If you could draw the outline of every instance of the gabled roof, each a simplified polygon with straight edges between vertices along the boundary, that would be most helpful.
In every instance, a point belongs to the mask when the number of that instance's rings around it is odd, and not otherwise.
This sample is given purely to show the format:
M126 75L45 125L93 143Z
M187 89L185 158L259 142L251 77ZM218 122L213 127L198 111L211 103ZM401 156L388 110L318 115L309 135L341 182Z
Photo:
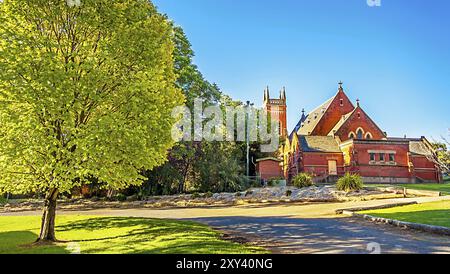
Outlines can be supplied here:
M335 134L333 133L338 133L341 128L356 112L361 113L366 117L369 122L373 124L374 127L378 130L381 135L385 135L385 134L379 127L371 118L360 106L359 103L356 108L351 112L343 116L335 126L328 134L328 135L332 136ZM374 133L373 131L372 134Z
M267 157L265 158L261 158L256 160L257 163L264 161L271 161L282 162L283 160L272 157Z
M432 148L427 143L428 141L424 138L420 139L415 139L417 140L410 139L409 146L410 153L418 155L427 156L433 156L434 152Z
M356 110L357 109L356 107L353 111L345 115L343 115L341 119L330 132L328 135L332 136L334 135L333 133L338 131L341 127L341 126L345 124L345 123L352 115Z
M308 114L303 124L297 132L297 134L304 135L327 135L333 126L337 123L340 115L346 114L354 109L354 107L352 103L345 93L341 83L339 83L339 88L337 93L331 98ZM340 108L331 108L329 107L335 104L340 104L339 99L343 101L346 107ZM339 114L336 118L335 112L339 112ZM334 112L329 115L326 114L332 111ZM325 120L326 116L328 118Z
M302 152L311 152L334 153L340 153L341 151L337 142L333 137L329 136L310 136L298 135L301 148Z
M315 109L306 116L302 127L301 125L299 129L296 134L305 135L310 135L313 131L321 119L328 109L331 104L334 100L338 94L337 94L331 98L321 105Z

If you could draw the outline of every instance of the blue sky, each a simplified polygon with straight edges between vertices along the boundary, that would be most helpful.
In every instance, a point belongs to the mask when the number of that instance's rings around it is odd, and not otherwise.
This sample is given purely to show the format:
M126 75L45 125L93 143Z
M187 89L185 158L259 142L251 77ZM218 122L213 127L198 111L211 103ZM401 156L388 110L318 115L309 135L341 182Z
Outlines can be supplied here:
M441 135L449 138L450 120L450 27L450 0L381 0L381 7L369 7L365 0L162 0L154 0L160 11L166 14L184 29L191 42L196 55L195 62L208 81L217 83L224 92L241 101L251 100L257 105L262 105L263 90L266 85L270 86L272 96L277 94L284 85L287 91L289 129L292 129L300 116L301 109L311 110L335 94L339 81L343 81L346 92L354 102L358 97L364 110L391 136L419 137L423 135L439 140Z

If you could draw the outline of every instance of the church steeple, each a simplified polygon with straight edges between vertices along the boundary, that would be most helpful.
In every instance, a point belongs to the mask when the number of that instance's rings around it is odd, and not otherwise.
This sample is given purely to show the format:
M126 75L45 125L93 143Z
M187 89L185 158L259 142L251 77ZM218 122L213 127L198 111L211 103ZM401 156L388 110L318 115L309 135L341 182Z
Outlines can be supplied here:
M269 86L267 86L264 90L264 102L268 102L270 98L269 90Z
M286 101L286 90L284 86L280 92L280 99Z
M280 136L285 137L287 133L287 116L286 95L286 91L284 87L280 90L279 98L270 98L270 93L268 85L264 91L264 108L269 114L270 112L272 117L279 122L280 130Z

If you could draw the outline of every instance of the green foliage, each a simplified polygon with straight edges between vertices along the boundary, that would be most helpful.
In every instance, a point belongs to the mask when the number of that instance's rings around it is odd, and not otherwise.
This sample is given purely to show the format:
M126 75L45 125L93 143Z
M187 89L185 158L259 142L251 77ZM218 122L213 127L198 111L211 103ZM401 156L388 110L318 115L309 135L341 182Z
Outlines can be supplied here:
M267 183L267 186L272 187L278 186L277 185L281 182L279 181L284 180L284 178L280 177L272 177L274 178L270 178Z
M294 177L293 180L293 185L298 188L302 188L307 187L314 186L313 177L311 174L305 173L300 173Z
M287 190L286 192L286 196L289 197L292 195L292 191L291 190Z
M151 171L146 171L144 175L149 178L144 185L152 195L160 195L182 193L193 191L206 192L239 191L248 186L247 181L242 177L243 155L242 145L222 142L218 143L202 141L203 142L178 142L169 153L167 162L162 166ZM192 60L194 53L186 36L180 27L173 27L174 35L173 40L175 47L175 67L178 77L176 84L184 93L186 100L186 106L193 110L195 98L202 98L204 107L212 104L233 105L239 104L221 92L217 85L209 83L203 76Z
M438 159L438 160L442 165L443 169L447 172L450 171L450 151L446 143L443 143L437 142L432 144L434 149L435 149Z
M167 152L173 145L170 128L174 122L171 113L173 108L183 103L183 95L177 86L173 59L174 45L172 28L164 17L160 15L148 0L127 1L83 0L81 6L69 7L64 0L50 3L45 0L10 0L0 4L0 113L0 192L22 193L53 189L66 192L89 181L93 176L110 188L121 189L131 185L139 185L144 178L139 170L150 170L165 162Z
M8 200L4 197L0 195L0 205L4 205L4 204L8 203Z
M348 192L357 191L361 190L364 186L361 176L357 174L353 174L347 173L347 174L339 179L336 185L336 186L338 190Z
M122 202L127 200L127 196L125 194L119 193L114 196L114 200Z

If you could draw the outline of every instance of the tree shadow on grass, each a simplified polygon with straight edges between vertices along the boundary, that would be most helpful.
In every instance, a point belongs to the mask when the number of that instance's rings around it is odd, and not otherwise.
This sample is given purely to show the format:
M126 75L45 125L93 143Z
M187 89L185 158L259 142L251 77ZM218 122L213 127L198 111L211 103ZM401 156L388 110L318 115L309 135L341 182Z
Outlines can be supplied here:
M70 222L57 227L57 234L70 233L79 239L64 239L69 241L79 243L82 247L82 252L93 253L130 253L134 254L149 253L162 254L166 253L175 254L220 253L240 253L245 252L246 248L234 243L225 241L220 239L220 233L214 231L205 225L189 221L181 221L143 218L113 217L101 217L99 218L92 218Z
M53 244L37 245L33 245L39 235L29 231L9 231L7 232L0 232L0 254L62 254L69 253L64 246Z

